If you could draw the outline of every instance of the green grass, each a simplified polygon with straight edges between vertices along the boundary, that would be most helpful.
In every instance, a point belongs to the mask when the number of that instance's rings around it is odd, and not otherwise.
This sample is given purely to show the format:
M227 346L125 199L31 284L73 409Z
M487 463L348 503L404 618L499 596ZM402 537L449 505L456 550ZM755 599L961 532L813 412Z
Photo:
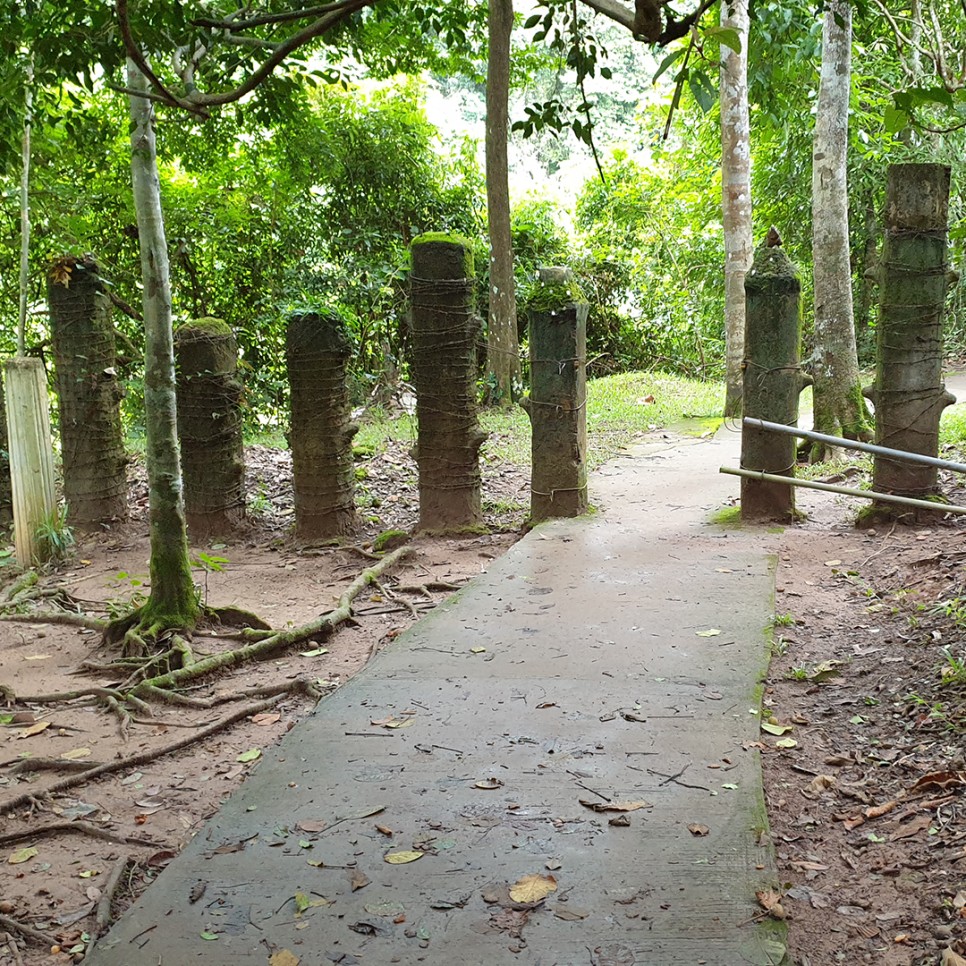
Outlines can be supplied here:
M961 403L948 407L944 410L940 420L939 435L940 447L953 446L962 449L966 448L966 403Z

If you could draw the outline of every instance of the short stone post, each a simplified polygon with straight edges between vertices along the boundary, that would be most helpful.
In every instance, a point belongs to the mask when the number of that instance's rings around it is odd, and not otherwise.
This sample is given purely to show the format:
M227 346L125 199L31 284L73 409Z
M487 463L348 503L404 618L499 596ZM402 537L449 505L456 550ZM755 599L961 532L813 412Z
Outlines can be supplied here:
M238 377L238 355L236 338L227 323L214 317L185 322L176 329L174 346L177 368L177 410L186 521L189 534L193 539L227 535L245 519L245 474L241 411L242 385Z
M122 393L115 367L116 355L111 303L101 280L97 264L89 258L63 257L52 264L48 270L47 289L63 469L64 498L68 508L68 521L75 526L89 529L109 520L126 518L128 505L127 465L119 408Z
M877 330L877 360L875 385L867 392L875 405L876 441L882 446L937 457L939 422L943 408L956 401L943 385L943 311L948 279L947 241L950 168L939 164L898 164L889 166L885 212L885 233L881 263L880 312ZM920 498L937 492L937 468L877 455L874 460L873 490ZM874 504L874 515L909 516L926 513L891 504Z
M549 518L578 516L588 510L587 477L586 387L586 328L589 306L567 268L548 267L539 269L540 286L527 310L530 338L531 392L524 404L530 418L532 431L531 520L536 523Z
M801 323L800 297L801 283L797 270L783 250L777 232L771 231L767 241L756 249L752 266L745 278L746 312L742 408L744 416L792 426L797 426L800 391L808 381L800 369ZM794 437L743 426L742 434L741 466L746 469L793 477L796 455ZM794 487L769 481L741 478L741 519L748 521L790 521L796 518Z
M434 532L455 532L480 529L482 523L479 450L487 435L479 428L476 398L477 342L481 333L481 322L474 310L474 264L469 240L456 236L432 233L419 236L412 241L411 316L413 347L413 382L416 393L418 440L415 452L418 468L420 504L419 530Z
M346 373L351 347L344 319L336 310L322 309L294 313L289 317L286 336L286 355L291 407L289 440L293 461L293 480L297 537L305 541L338 539L353 532L358 522L355 504L355 482L352 441L359 428L352 420Z

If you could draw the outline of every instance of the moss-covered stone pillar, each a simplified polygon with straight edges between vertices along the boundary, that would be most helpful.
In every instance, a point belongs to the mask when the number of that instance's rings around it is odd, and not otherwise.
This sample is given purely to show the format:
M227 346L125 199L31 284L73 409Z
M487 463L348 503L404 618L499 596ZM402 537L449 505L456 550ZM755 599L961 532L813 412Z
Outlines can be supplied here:
M245 478L241 415L242 384L238 377L238 354L236 338L226 322L214 318L201 318L183 324L176 329L174 347L177 371L177 412L187 529L192 540L226 535L242 523L245 516Z
M885 234L881 261L880 312L877 330L877 360L875 385L867 392L875 406L876 442L887 447L935 457L938 453L938 434L941 412L956 399L945 390L942 377L943 347L943 310L947 287L947 241L950 168L939 164L898 164L889 166L885 212ZM921 498L936 492L937 468L879 456L874 457L873 490ZM875 515L907 515L909 509L890 504L875 504Z
M799 274L779 244L772 246L767 242L756 249L752 266L745 278L746 312L742 407L744 416L792 426L797 425L800 393L806 382L800 368L801 326L800 294L801 286ZM742 432L741 466L746 469L794 477L795 438L744 426ZM794 490L792 486L761 480L741 478L741 516L744 521L790 521L796 517ZM773 240L778 233L769 233Z
M460 237L429 232L412 241L411 307L413 379L417 400L417 459L420 501L419 528L424 531L451 532L479 528L482 524L479 450L486 436L479 427L476 399L476 372L477 342L481 333L481 322L474 310L474 263L469 240Z
M296 312L289 317L286 336L286 354L291 406L289 441L293 459L293 479L297 537L304 541L337 539L351 533L357 526L352 440L359 428L352 420L345 370L352 352L346 322L335 309Z
M47 288L62 457L64 494L70 524L84 529L112 520L127 517L126 459L119 408L122 392L115 367L116 357L110 300L105 293L96 263L88 258L64 257L53 263L48 270Z
M531 519L535 522L556 517L572 517L585 513L588 507L587 484L586 381L586 326L589 307L567 268L551 267L539 269L540 286L527 309L530 338L531 390L525 406L530 417L532 430Z

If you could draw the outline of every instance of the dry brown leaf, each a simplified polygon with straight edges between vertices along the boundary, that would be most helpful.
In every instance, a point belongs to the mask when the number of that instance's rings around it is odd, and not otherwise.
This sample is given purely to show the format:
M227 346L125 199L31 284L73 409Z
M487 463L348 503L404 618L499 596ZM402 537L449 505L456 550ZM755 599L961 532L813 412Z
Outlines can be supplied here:
M625 813L609 818L608 824L609 826L618 827L629 827L631 823L629 815Z
M370 884L370 880L360 869L356 868L351 870L349 875L351 892L355 892L365 887Z
M911 793L935 788L944 789L966 784L966 772L960 771L934 772L923 776L913 784L909 790Z
M386 836L391 836L395 833L392 829L384 825L376 824L375 827L377 831Z
M864 816L869 819L880 817L890 812L896 808L898 804L894 799L878 806L873 806L864 810Z
M503 787L505 783L500 778L490 777L492 778L482 779L474 783L472 787L484 790L495 790Z
M596 812L629 812L644 808L652 808L653 804L643 800L638 801L616 802L597 802L583 799L579 799L580 804Z
M90 748L84 747L76 748L61 754L60 758L67 760L79 760L90 756L91 752Z
M811 791L816 793L833 788L836 784L836 777L825 774L821 774L814 777L807 787Z
M949 947L943 949L940 962L940 966L966 966L966 959L955 952Z
M261 726L266 726L278 722L282 715L278 712L264 712L253 716L251 720L255 724Z
M301 960L297 956L287 949L284 949L272 954L269 959L269 966L299 966Z
M929 815L924 815L903 825L891 834L890 841L895 841L916 836L922 832L928 830L932 825L932 817Z
M558 905L552 910L555 917L564 921L577 921L585 919L589 916L589 912L584 910L570 907L565 907Z
M802 860L793 860L790 864L793 869L800 872L811 871L827 871L829 866L821 863Z
M323 831L328 827L328 823L323 820L301 820L296 825L296 829L309 833L319 833Z
M776 919L784 919L786 915L785 911L781 904L781 895L772 890L764 890L756 892L756 896L762 908L771 916Z
M557 889L557 882L554 876L533 873L524 876L511 886L509 892L510 897L513 901L521 903L531 903L540 901Z
M701 824L694 823L687 826L690 833L697 837L707 836L710 831L709 827Z
M22 739L30 737L40 733L50 727L51 721L38 721L18 733L17 738Z

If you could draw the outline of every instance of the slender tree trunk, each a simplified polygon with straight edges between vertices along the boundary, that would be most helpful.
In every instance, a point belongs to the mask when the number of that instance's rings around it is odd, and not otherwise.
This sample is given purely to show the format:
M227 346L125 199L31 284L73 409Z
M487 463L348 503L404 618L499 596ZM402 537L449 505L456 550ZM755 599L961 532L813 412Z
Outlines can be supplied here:
M722 157L722 217L724 233L725 259L724 271L725 283L726 397L725 416L740 416L742 400L742 361L744 350L745 304L744 280L753 258L750 130L747 80L748 0L721 0L721 26L737 31L741 46L739 53L721 44L720 98Z
M193 585L188 554L177 431L176 396L169 264L160 197L152 101L132 94L129 98L131 123L132 181L141 256L145 342L144 398L146 425L150 520L150 596L139 615L141 628L148 632L171 626L191 626L201 610ZM130 60L127 69L129 89L147 91L147 81Z
M869 412L861 393L854 329L849 240L848 199L846 176L849 101L851 85L851 8L847 0L832 0L827 4L824 21L822 67L813 145L813 239L815 335L814 372L814 424L816 431L853 439L869 440L872 435ZM813 460L824 456L820 446L811 449Z
M520 377L517 330L517 315L514 284L507 155L510 42L513 20L513 0L489 0L489 50L487 76L486 169L488 224L490 252L488 303L487 374L491 383L490 402L499 405L510 405L513 398L513 382Z

